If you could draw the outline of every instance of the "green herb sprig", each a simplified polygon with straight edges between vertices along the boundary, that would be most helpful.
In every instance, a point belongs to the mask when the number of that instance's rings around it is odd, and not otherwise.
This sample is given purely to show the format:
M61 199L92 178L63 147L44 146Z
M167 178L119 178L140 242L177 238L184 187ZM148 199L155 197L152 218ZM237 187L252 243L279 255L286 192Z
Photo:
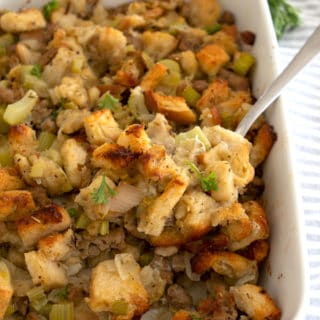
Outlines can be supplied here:
M108 109L114 112L119 105L119 100L113 97L111 94L107 93L104 97L98 104L98 108L101 109Z
M205 176L203 175L197 166L193 163L189 161L185 162L197 176L198 176L202 190L205 192L212 191L210 190L216 191L218 190L218 186L215 173L213 171L208 174L210 175Z
M115 189L114 191L107 183L105 177L105 175L102 175L102 178L101 183L98 189L94 189L94 190L91 195L93 201L97 204L107 204L109 199L108 198L106 192L106 188L111 198L112 197L116 195Z
M290 30L300 25L301 21L298 10L290 4L285 0L268 0L269 5L272 17L277 38L280 39L286 31Z
M37 64L35 64L32 68L30 72L30 74L39 78L40 78L42 73L42 69L41 65Z
M59 8L59 4L58 4L57 0L53 0L46 4L43 8L43 14L47 20L50 20L51 15L53 11L58 9Z

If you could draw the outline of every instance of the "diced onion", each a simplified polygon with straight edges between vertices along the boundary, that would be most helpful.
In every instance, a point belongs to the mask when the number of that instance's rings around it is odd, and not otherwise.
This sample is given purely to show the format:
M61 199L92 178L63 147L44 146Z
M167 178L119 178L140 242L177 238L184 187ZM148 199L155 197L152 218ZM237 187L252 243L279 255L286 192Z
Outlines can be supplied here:
M142 190L134 186L124 183L120 183L116 189L116 195L110 199L110 209L111 211L120 212L126 212L128 211L139 204L142 200L144 198L144 194Z
M137 278L139 275L140 271L140 267L138 263L135 260L132 254L127 253L124 253L120 254L116 254L114 260L116 267L120 277L122 280L126 280L130 278Z
M184 260L186 268L186 274L189 279L193 281L200 281L200 275L192 272L192 270L190 260L192 256L190 253L186 252L185 252L184 256Z
M167 308L158 308L154 309L151 309L142 315L141 320L169 320L172 318L171 314Z

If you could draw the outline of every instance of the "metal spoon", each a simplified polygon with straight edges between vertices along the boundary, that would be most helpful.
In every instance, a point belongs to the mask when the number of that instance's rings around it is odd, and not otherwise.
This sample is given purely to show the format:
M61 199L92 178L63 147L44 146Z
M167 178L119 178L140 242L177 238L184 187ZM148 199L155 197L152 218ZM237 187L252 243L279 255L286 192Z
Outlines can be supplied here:
M320 51L320 26L318 26L311 36L290 63L284 70L272 83L265 91L244 117L239 124L235 131L244 137L254 122L270 105L280 94L283 89Z

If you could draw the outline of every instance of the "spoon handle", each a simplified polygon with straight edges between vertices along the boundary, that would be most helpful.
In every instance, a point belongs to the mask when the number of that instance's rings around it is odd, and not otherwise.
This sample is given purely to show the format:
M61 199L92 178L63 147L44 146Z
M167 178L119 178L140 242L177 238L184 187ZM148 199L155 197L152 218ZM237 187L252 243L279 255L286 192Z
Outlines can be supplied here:
M253 123L265 110L280 94L282 90L306 65L308 63L319 53L320 49L320 26L318 26L311 36L290 63L276 79L272 83L265 91L262 95L241 121L237 127L236 132L244 136L248 131Z

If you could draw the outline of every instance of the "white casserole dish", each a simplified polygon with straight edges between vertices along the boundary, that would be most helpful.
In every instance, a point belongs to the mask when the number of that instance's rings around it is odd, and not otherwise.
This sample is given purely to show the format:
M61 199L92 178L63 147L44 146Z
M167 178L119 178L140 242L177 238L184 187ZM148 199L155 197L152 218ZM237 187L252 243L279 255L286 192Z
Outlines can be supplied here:
M305 312L307 293L306 247L304 243L305 235L303 231L302 210L298 191L292 154L292 150L287 123L286 113L280 99L268 110L267 117L277 133L277 140L264 166L264 178L266 186L264 195L265 205L269 219L271 231L271 248L269 257L264 271L261 275L260 283L276 301L282 311L282 320L303 319ZM252 30L256 35L256 40L252 50L257 59L257 64L254 76L253 91L255 97L259 97L267 86L275 77L277 73L276 57L277 51L277 41L274 34L271 18L266 0L243 0L239 1L229 0L220 0L223 8L229 10L235 14L239 30ZM0 0L0 7L12 10L28 6L42 6L48 1L38 0L18 0L12 1ZM128 1L125 0L105 0L104 3L108 6L114 6Z

